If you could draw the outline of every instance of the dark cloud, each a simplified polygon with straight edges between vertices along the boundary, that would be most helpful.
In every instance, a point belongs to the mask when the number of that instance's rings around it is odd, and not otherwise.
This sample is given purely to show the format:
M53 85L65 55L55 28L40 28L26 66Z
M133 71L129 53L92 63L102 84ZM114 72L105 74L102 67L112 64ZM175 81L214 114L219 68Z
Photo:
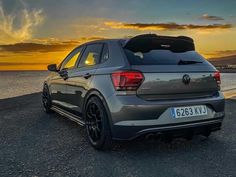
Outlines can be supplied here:
M35 66L42 65L47 65L50 63L37 63L33 62L35 63L29 63L25 62L23 63L17 62L11 63L13 62L1 62L1 66L20 66L18 65L23 66L28 65L33 66L37 65Z
M203 19L213 21L217 21L224 20L224 18L217 16L213 16L206 14L204 14L200 17Z
M0 50L3 51L18 53L25 52L55 52L62 51L68 48L72 47L72 45L70 44L46 44L28 43L15 43L17 44L4 45L0 45Z
M77 46L78 46L83 43L89 41L94 40L105 39L102 37L98 37L94 36L96 37L90 37L84 38L86 37L81 38L78 40L71 40L65 41L51 42L43 41L43 43L19 43L3 45L0 45L0 51L7 52L21 53L34 52L40 52L44 53L51 52L57 52L70 50ZM1 54L0 56L1 58Z
M186 28L182 25L181 25L174 23L149 23L151 24L143 23L128 23L123 25L126 27L131 27L132 29L132 27L140 29L150 28L157 29L168 29L173 30L171 29L179 30L184 29Z
M138 29L153 28L169 30L175 30L192 29L219 29L232 28L232 25L230 24L220 24L204 25L186 24L167 23L152 24L134 23L136 24L123 24L127 27L137 27Z
M234 26L231 24L209 24L205 25L191 24L186 24L168 23L131 23L113 22L105 22L105 25L116 29L127 29L146 30L177 30L196 29L204 30L215 29L226 29L231 28Z
M233 25L231 24L218 24L204 25L195 25L189 24L191 25L187 25L186 28L189 29L207 29L205 30L210 29L228 29L233 27Z

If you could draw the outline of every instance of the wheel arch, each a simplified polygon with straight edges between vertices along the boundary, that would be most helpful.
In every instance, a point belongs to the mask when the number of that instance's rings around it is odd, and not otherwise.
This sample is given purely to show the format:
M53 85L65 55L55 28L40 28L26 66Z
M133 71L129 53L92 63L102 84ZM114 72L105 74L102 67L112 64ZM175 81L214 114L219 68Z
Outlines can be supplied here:
M107 113L108 119L110 126L111 128L113 124L111 123L113 122L111 118L111 114L105 98L101 92L96 89L92 89L90 90L89 90L84 99L84 102L82 110L83 114L85 111L86 106L89 99L94 96L98 97L102 102L103 106L104 106ZM81 115L83 115L83 120L84 118L84 114Z

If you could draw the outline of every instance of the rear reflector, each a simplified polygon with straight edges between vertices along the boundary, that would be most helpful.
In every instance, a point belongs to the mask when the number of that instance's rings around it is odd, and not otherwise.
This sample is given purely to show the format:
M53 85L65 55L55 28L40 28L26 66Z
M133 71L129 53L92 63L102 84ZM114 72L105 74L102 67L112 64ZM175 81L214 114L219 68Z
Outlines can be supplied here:
M117 91L133 91L137 90L139 86L140 86L144 79L144 78L143 74L139 71L120 71L112 73L112 79L114 87Z
M214 73L214 77L216 81L218 86L220 87L221 82L221 78L220 73L221 72L217 71Z

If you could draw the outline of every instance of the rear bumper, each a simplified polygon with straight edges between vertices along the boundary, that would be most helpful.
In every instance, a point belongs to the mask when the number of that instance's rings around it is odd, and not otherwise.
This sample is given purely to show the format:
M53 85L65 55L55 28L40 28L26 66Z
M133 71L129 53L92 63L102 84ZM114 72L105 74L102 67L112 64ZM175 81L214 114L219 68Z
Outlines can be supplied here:
M211 132L216 131L221 129L222 121L223 121L223 117L219 118L205 121L186 123L180 123L172 125L152 126L138 126L140 127L134 126L114 126L113 132L115 132L115 134L113 134L113 139L118 140L131 140L143 135L150 134L170 134L174 137L185 136L183 135L191 134L195 135L199 134L203 134L207 132Z
M224 108L225 102L223 94L219 91L219 96L215 97L196 99L175 100L155 101L146 101L140 98L135 95L125 96L119 96L115 95L110 97L107 101L107 104L110 111L110 119L112 135L114 139L124 140L128 140L133 139L141 135L154 132L162 132L174 130L185 129L192 129L204 127L212 131L218 129L219 129L224 117ZM191 106L193 105L207 105L208 115L188 118L184 118L176 119L171 116L170 111L172 107ZM214 129L216 124L218 128Z

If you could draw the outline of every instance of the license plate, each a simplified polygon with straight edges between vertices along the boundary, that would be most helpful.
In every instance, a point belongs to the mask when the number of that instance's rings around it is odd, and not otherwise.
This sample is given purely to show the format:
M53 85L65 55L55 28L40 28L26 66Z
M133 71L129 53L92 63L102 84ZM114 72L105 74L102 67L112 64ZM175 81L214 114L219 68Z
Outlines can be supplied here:
M199 105L197 106L193 106L179 107L173 108L171 109L172 117L175 118L185 118L189 117L202 116L207 115L207 107L204 105Z

